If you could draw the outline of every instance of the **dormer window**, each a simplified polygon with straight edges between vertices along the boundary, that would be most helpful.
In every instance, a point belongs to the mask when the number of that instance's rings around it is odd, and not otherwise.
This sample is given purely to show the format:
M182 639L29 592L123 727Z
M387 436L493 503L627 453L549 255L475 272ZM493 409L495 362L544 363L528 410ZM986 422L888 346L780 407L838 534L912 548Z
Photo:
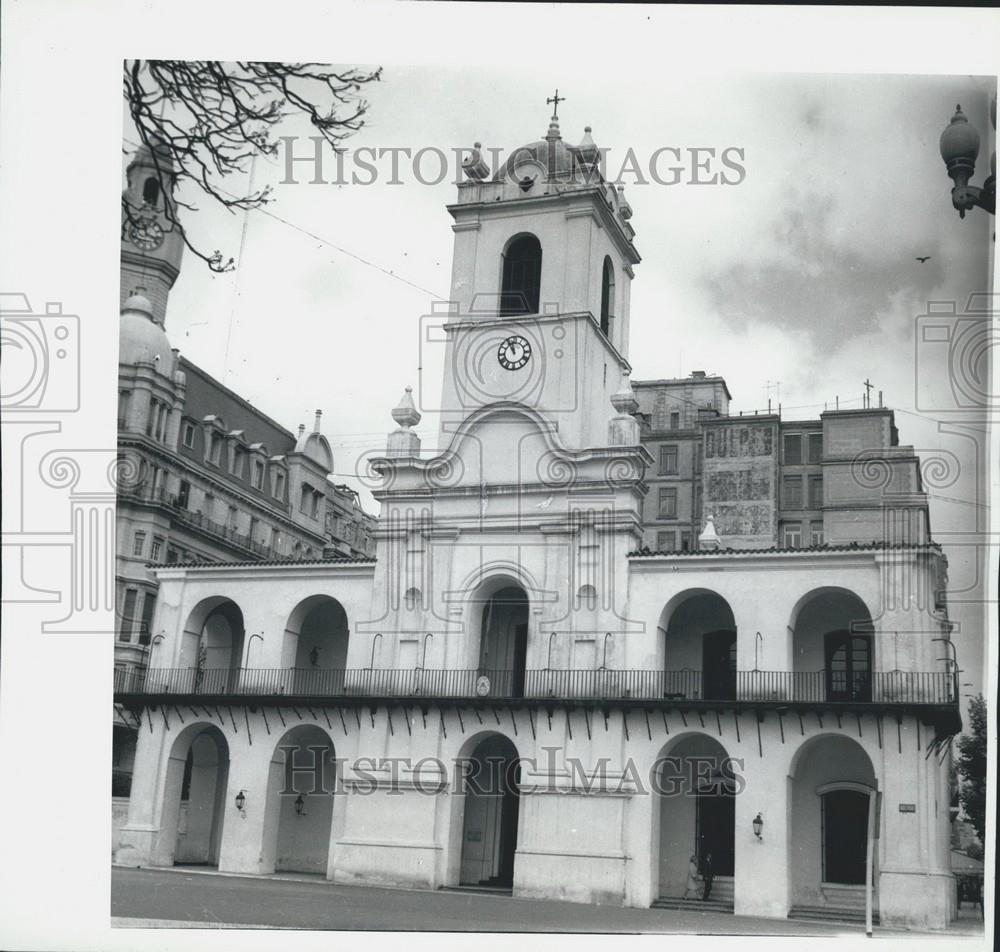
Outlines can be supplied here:
M501 296L501 316L514 316L522 314L535 314L539 311L542 252L539 240L533 235L527 234L516 237L509 245L503 257Z

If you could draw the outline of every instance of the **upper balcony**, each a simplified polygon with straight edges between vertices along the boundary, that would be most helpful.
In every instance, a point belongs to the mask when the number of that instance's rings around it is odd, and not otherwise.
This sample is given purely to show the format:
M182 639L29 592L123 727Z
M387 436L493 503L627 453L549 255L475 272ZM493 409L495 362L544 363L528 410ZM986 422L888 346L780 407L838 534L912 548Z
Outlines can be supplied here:
M946 672L870 672L846 682L836 669L811 672L765 671L735 671L728 679L708 678L699 670L670 671L598 669L584 670L448 669L200 668L139 669L115 671L115 698L122 703L183 703L194 698L215 703L258 702L360 704L422 702L481 705L515 702L525 706L552 705L687 709L692 711L763 710L920 713L923 718L949 724L958 716L958 693L955 678Z

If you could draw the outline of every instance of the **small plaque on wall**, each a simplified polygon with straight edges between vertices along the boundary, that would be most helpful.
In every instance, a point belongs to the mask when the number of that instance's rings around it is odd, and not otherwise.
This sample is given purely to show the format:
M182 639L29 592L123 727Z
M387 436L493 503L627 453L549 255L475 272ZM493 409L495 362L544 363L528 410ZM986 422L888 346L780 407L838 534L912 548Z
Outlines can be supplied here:
M483 835L481 831L469 830L466 837L467 842L482 842Z
M904 813L916 813L916 805L912 803L899 803L899 812Z

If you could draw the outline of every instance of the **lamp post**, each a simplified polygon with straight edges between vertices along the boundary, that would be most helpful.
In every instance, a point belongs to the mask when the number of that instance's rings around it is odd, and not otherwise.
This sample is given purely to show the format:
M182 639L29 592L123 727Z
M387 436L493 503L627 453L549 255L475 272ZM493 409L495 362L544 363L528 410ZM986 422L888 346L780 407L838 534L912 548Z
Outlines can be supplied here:
M940 137L940 151L949 176L953 180L952 197L953 205L963 219L967 210L977 206L995 215L995 188L996 154L994 150L990 162L990 175L981 187L973 186L968 184L975 170L975 163L979 153L980 139L978 131L972 126L958 104L954 115ZM991 121L995 132L996 126L996 96L991 104Z

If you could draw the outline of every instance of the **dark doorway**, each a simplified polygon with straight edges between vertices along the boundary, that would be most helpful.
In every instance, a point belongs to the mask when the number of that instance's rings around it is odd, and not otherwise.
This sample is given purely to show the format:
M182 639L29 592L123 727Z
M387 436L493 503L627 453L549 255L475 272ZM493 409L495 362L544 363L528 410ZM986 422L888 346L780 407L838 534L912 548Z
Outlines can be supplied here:
M730 792L720 792L713 794L699 794L696 802L697 852L699 868L702 868L707 854L711 852L713 872L717 876L734 876L735 812L735 799Z
M461 853L460 884L510 890L513 884L519 813L519 758L513 744L502 735L491 735L477 745L469 759L466 778Z
M850 884L865 884L866 878L868 807L869 795L853 790L836 790L822 795L823 839L823 882Z
M707 700L726 700L735 699L736 693L737 640L735 631L722 630L704 634L703 643L703 697Z
M825 638L826 683L827 700L864 702L871 701L871 638L867 635L852 634L846 631L829 633Z
M538 239L532 235L524 235L512 241L503 257L503 264L501 294L501 316L514 316L524 314L537 314L539 309L542 250Z
M517 586L508 586L498 591L488 599L483 609L480 648L479 672L488 676L491 686L490 695L521 698L524 694L528 631L528 599L524 590Z

